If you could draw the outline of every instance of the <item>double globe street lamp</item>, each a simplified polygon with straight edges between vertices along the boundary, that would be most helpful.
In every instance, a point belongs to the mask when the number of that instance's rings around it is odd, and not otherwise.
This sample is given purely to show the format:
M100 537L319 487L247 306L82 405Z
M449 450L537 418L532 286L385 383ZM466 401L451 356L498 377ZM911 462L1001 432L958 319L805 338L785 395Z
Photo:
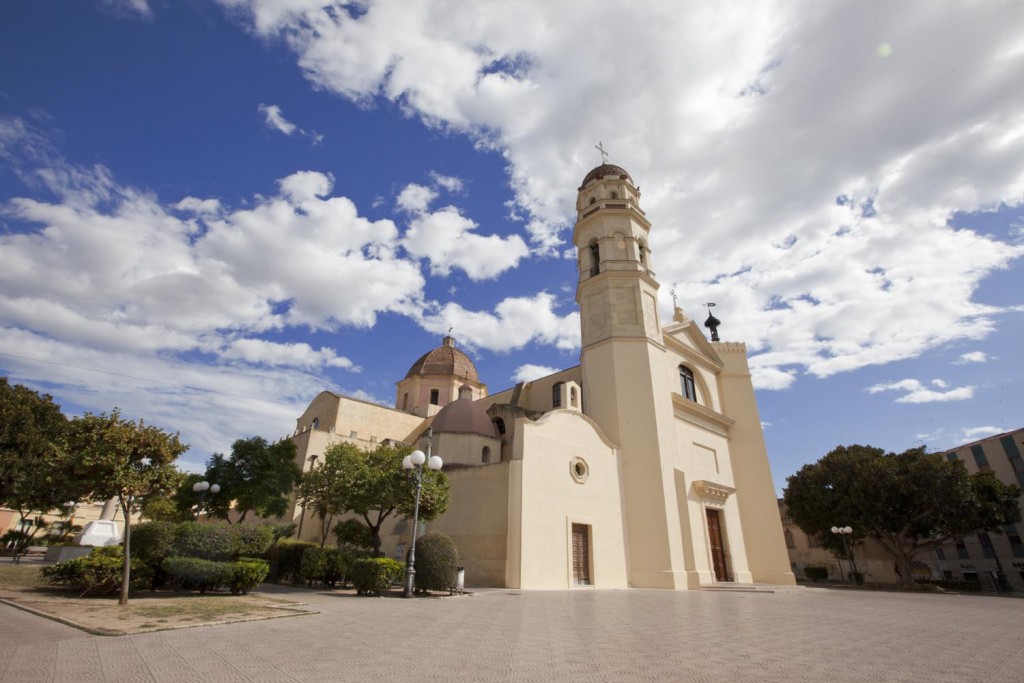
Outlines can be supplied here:
M204 480L205 481L196 482L191 489L199 496L199 504L197 508L196 520L199 521L203 508L207 491L211 494L217 494L222 488L217 484L211 484Z
M430 455L432 430L429 431L427 445L427 455L417 449L403 459L403 468L407 470L415 470L416 495L414 513L411 544L406 567L405 582L403 597L408 598L414 597L415 562L415 549L417 537L418 515L422 488L423 468L424 462L430 470L440 470L444 464L440 456Z

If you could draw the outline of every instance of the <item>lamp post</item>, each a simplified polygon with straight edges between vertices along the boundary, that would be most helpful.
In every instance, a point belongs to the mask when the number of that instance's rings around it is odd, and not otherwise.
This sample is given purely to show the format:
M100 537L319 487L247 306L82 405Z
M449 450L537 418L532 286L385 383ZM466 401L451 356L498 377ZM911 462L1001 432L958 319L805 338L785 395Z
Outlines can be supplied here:
M856 576L857 572L855 561L848 539L849 535L853 533L853 529L849 526L839 527L833 526L831 530L833 534L839 535L843 543L844 551L850 564L850 572L851 578L855 587L858 585Z
M425 462L430 470L439 470L443 465L443 461L439 456L431 455L432 427L428 432L427 450L426 454L419 450L414 451L403 459L403 468L407 470L415 470L416 496L415 502L411 544L407 562L403 598L414 598L415 563L415 549L418 526L418 513L422 488L423 466Z
M199 521L203 508L207 492L214 495L220 491L220 486L217 484L211 484L205 480L195 483L191 489L198 495L199 499L196 516L196 520Z

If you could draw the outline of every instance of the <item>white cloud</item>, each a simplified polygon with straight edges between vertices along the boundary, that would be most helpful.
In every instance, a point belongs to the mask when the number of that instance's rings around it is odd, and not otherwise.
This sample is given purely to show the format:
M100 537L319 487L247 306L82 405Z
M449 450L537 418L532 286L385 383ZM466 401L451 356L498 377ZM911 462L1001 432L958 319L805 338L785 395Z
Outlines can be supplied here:
M116 14L133 15L148 19L153 16L153 12L147 0L101 0L102 4Z
M186 197L172 206L179 210L202 215L215 214L220 211L220 204L219 200L211 198L205 199L201 199L194 197Z
M943 380L939 379L935 379L930 383L934 386L939 389L944 389L948 387L948 384Z
M417 214L426 212L429 208L430 203L437 197L437 192L429 187L413 183L410 183L400 192L396 201L396 205L399 210L409 213Z
M464 188L464 182L461 178L454 176L449 176L441 174L435 171L431 171L430 176L436 185L444 189L448 192L454 194L461 193Z
M983 338L994 330L996 309L973 300L981 279L1018 261L1024 246L948 225L951 215L1020 205L1024 190L1024 94L1019 39L1004 27L1024 19L1024 7L1002 3L958 3L934 12L930 1L873 4L870 13L851 3L722 1L688 3L684 13L675 2L644 2L624 13L611 1L590 3L585 14L569 3L532 2L453 9L447 1L378 0L353 13L322 10L322 3L221 0L247 17L256 33L286 39L311 82L358 102L388 99L431 126L468 135L482 148L499 150L507 161L516 202L510 211L523 217L535 250L561 251L572 219L575 190L582 175L599 160L592 146L598 138L643 188L655 267L662 282L677 282L684 308L716 300L725 338L744 339L760 356L761 386L785 386L796 368L819 377L914 356L952 341ZM547 31L521 31L523 15Z
M473 280L491 279L516 266L529 252L525 243L517 234L506 237L495 235L484 236L476 234L477 223L463 216L455 207L449 206L432 213L419 214L412 219L401 243L409 253L416 257L429 259L432 274L448 275L454 267L461 269Z
M323 135L312 131L307 131L286 119L278 105L268 105L260 103L257 110L264 114L265 122L267 126L278 131L287 136L297 133L310 139L314 145L321 143L323 139Z
M451 326L458 331L460 340L468 346L502 352L518 349L532 342L555 346L559 349L572 350L580 347L579 315L575 311L563 316L554 311L557 302L552 295L543 292L531 297L518 297L506 298L495 307L494 313L468 310L456 303L448 303L435 312L425 315L420 322L424 329L439 334L445 333Z
M544 377L548 376L558 371L558 369L540 365L530 364L526 364L518 366L511 377L512 381L517 383L522 382L529 382Z
M974 441L1007 431L1006 429L994 426L979 426L981 427L967 428L963 430L963 441Z
M967 352L961 355L955 363L956 364L981 363L986 363L989 359L986 353L982 351L975 351L971 352Z
M311 370L326 366L347 369L355 369L351 360L344 357L339 357L333 349L322 347L318 350L314 349L307 343L281 343L271 342L260 339L240 339L232 341L219 355L224 360L239 360L252 364L279 367L293 367Z
M902 396L896 399L896 403L923 403L940 402L971 399L975 388L971 386L957 388L946 391L936 391L929 389L917 379L905 379L894 382L877 384L867 388L867 392L872 394L890 391L904 392ZM944 389L947 385L939 379L932 383L939 388Z

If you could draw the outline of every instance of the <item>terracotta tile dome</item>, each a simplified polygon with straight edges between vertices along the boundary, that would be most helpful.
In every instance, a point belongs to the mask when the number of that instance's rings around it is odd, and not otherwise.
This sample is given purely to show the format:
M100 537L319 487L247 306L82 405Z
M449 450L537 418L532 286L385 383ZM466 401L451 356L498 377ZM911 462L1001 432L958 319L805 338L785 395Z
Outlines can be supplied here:
M442 345L423 355L412 365L405 377L408 378L417 375L430 375L453 376L479 383L478 371L471 359L464 353L455 347L455 341L451 336L445 336Z
M442 408L435 417L431 425L434 433L464 433L484 435L489 437L498 438L496 427L484 410L471 399L471 389L467 384L460 388L459 398Z
M632 180L627 171L618 166L610 164L602 164L589 172L581 183L580 190L593 180L602 178L609 175L617 175L632 182Z

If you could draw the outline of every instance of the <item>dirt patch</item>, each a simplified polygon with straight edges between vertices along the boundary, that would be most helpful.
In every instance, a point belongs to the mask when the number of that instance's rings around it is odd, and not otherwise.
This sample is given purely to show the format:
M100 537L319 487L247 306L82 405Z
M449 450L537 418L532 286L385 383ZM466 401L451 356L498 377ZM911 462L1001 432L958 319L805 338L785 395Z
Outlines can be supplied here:
M145 592L134 594L126 606L118 606L116 597L78 597L75 593L39 587L39 566L9 565L0 567L0 601L99 635L123 635L172 629L313 614L318 613L302 603L254 592L247 595L209 594L202 596L193 593Z

